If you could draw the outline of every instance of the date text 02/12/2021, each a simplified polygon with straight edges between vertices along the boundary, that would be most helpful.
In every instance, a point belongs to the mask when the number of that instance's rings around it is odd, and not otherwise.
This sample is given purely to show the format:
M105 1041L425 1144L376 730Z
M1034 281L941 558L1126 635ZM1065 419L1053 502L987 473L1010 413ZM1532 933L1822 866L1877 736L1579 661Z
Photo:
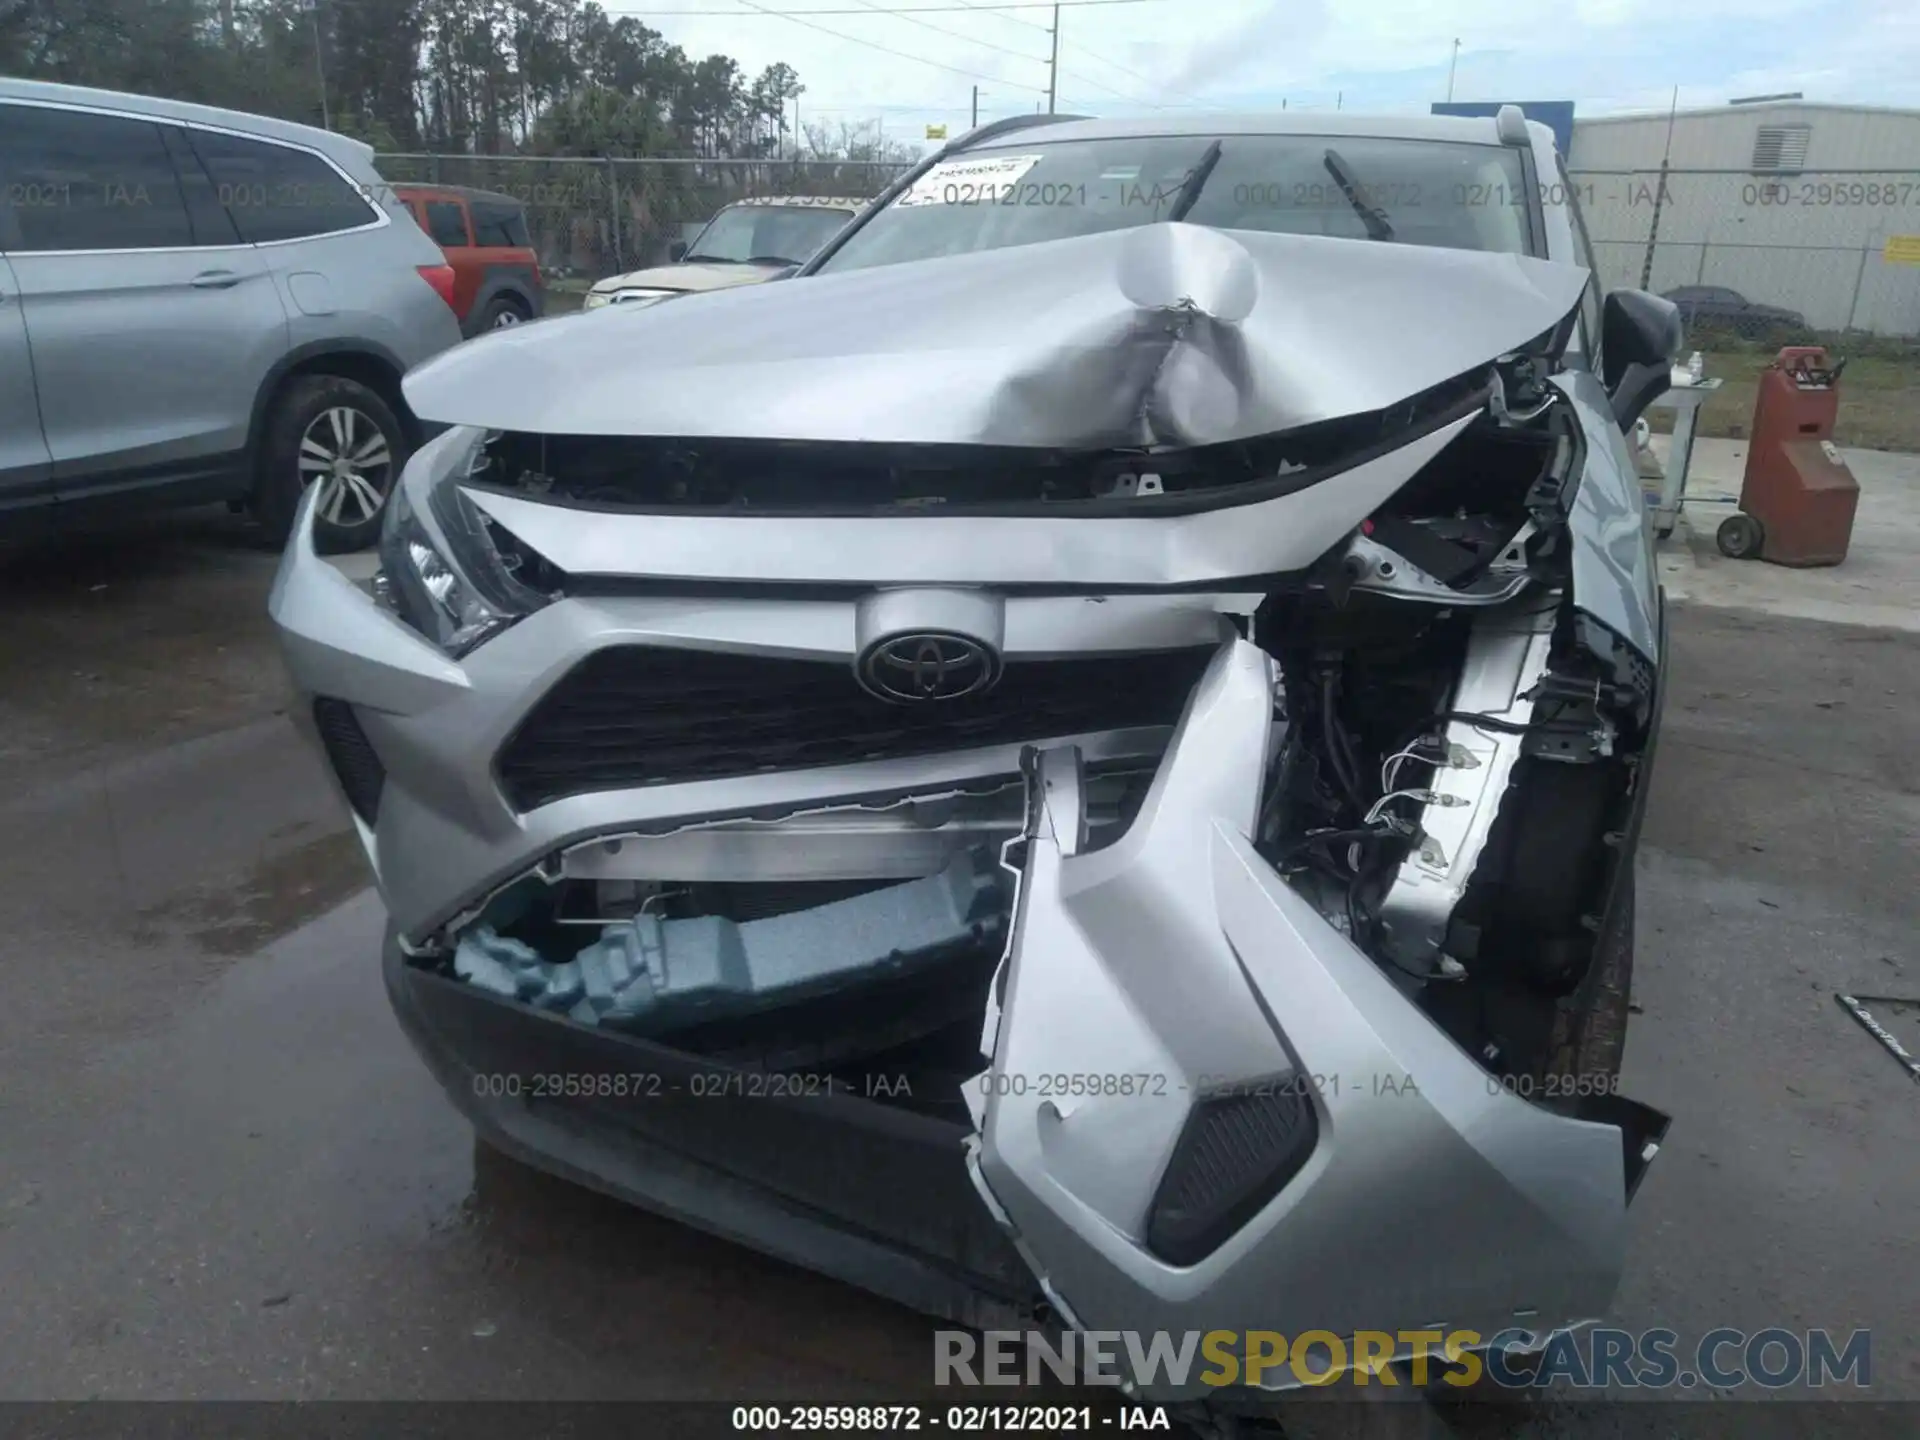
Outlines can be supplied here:
M1173 1425L1163 1406L1134 1404L1115 1407L1049 1404L964 1404L942 1407L913 1404L864 1404L858 1405L776 1404L734 1406L730 1423L736 1432L780 1435L838 1433L867 1434L921 1432L1060 1435L1112 1431L1172 1431Z

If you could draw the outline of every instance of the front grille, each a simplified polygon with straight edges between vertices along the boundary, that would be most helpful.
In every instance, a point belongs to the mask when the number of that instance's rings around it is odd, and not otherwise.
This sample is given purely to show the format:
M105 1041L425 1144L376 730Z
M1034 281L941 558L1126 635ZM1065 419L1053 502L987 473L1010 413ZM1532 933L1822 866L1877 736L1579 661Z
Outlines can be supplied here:
M889 704L860 689L848 663L745 656L657 647L619 646L598 650L571 670L534 707L498 756L497 775L510 803L521 812L578 793L923 755L1131 727L1172 725L1213 653L1213 647L1066 659L1008 660L1001 682L987 693L915 704Z
M319 697L312 703L315 721L323 747L350 806L363 822L371 826L375 821L384 784L384 768L348 702L330 697Z

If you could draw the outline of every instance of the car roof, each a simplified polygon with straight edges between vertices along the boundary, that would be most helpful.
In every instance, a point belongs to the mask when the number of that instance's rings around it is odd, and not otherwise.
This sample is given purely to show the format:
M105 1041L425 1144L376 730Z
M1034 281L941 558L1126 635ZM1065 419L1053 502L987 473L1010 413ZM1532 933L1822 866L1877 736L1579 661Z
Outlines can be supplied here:
M123 113L149 119L201 124L305 146L351 164L371 165L375 151L371 146L343 135L304 124L239 111L117 91L0 77L0 100L19 100Z
M1352 112L1282 111L1272 112L1148 116L1108 119L1034 117L1033 122L981 135L977 142L961 136L953 150L1016 148L1024 144L1170 136L1301 135L1428 140L1495 145L1500 144L1495 118L1421 115L1369 115Z
M853 213L865 205L866 201L856 198L840 196L794 195L747 196L730 202L720 208L726 210L748 206L784 206L812 208L845 209Z

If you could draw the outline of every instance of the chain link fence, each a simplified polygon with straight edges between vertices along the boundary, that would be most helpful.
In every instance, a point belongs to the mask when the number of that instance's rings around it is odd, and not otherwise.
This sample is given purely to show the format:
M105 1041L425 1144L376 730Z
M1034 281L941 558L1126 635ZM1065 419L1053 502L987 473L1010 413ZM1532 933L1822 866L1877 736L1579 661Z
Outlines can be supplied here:
M690 239L725 203L759 197L803 195L866 200L878 193L906 167L898 164L867 161L647 159L442 155L393 153L378 156L379 170L390 183L459 185L497 192L521 201L542 269L554 280L584 282L667 261L673 241Z
M1766 338L1769 328L1920 339L1920 265L1888 258L1888 240L1915 236L1911 260L1920 261L1920 181L1915 172L1854 170L1769 175L1748 170L1652 169L1579 171L1572 175L1606 285L1733 294L1693 294L1697 323L1709 320L1748 339ZM1738 301L1755 308L1743 317Z
M1915 170L1847 169L1768 174L1745 169L1654 167L1630 170L1589 169L1569 175L1587 223L1603 285L1648 289L1675 298L1687 323L1688 347L1704 352L1707 373L1723 383L1701 410L1701 435L1741 439L1751 428L1759 376L1786 343L1819 343L1847 361L1835 438L1842 445L1920 453L1920 262L1920 177Z

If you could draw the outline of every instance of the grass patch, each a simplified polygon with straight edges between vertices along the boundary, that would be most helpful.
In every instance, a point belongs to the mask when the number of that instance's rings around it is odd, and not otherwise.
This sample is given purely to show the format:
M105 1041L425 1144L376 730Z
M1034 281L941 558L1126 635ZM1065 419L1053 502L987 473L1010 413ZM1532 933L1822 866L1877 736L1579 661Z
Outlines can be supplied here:
M1920 454L1920 351L1907 342L1890 342L1881 337L1825 337L1829 355L1848 360L1840 382L1841 398L1834 439L1838 445ZM1759 378L1778 353L1778 345L1714 339L1712 348L1703 347L1706 375L1723 381L1721 389L1701 406L1699 435L1743 440L1750 434ZM1671 429L1671 412L1656 410L1647 415L1652 428L1663 434Z

